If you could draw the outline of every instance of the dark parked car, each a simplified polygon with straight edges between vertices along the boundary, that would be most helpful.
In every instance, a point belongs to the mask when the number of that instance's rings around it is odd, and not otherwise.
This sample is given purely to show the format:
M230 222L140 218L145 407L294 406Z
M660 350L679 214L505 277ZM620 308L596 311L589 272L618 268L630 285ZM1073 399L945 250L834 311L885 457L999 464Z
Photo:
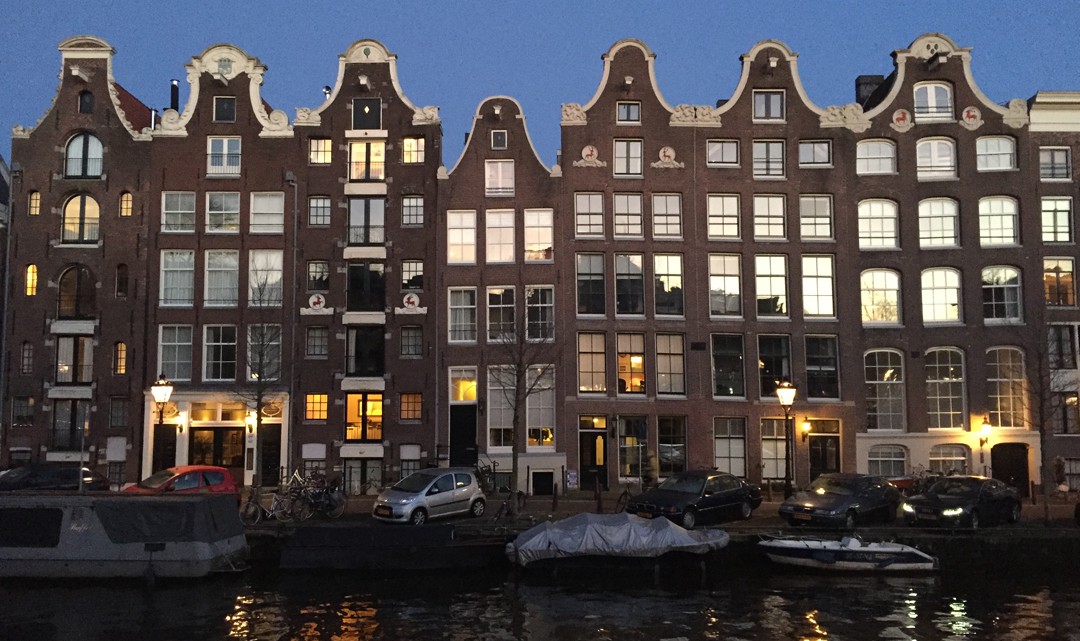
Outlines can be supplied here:
M901 507L906 523L914 525L934 525L977 528L981 526L1004 522L1013 523L1019 521L1021 513L1021 497L1016 489L999 480L974 475L945 477L933 484L926 492L907 499Z
M728 473L716 471L697 470L680 473L666 478L659 486L640 495L630 498L625 511L647 518L666 517L687 529L693 528L696 524L708 521L718 521L727 516L735 516L745 519L750 518L752 511L762 503L761 487L746 482Z
M10 470L0 476L0 491L41 490L52 490L75 491L79 489L79 478L81 473L85 491L107 491L111 488L109 481L104 475L89 468L69 463L50 463L26 464Z
M897 509L901 499L899 490L882 477L848 473L821 474L806 491L801 491L784 501L779 508L779 514L793 525L810 524L853 529L857 524L875 520L890 522L896 518Z

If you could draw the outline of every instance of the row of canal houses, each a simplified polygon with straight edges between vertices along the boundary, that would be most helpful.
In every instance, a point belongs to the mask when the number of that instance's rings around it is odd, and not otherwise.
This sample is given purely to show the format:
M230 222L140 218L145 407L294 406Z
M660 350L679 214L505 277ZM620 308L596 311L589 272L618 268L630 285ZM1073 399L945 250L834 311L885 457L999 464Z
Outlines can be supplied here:
M858 77L853 103L822 108L807 99L794 53L780 42L763 40L742 56L739 85L713 105L672 104L661 94L651 49L638 40L620 40L604 55L599 87L586 101L561 106L561 152L550 167L535 153L519 102L502 95L481 101L460 158L443 158L439 108L411 104L397 76L396 59L381 42L361 40L347 48L321 105L288 115L262 99L267 67L234 45L213 45L188 63L186 105L174 80L171 107L159 114L115 83L111 45L88 35L61 42L62 71L54 101L37 125L13 130L1 465L82 458L121 485L173 464L202 463L229 466L244 483L278 484L294 470L340 475L355 494L428 466L494 461L500 474L536 495L715 466L759 483L783 479L789 461L797 485L829 470L902 475L924 470L986 473L1027 489L1041 477L1080 488L1080 428L1077 424L1076 171L1070 159L1080 131L1080 93L1045 92L999 105L973 83L970 50L930 33L894 54L891 75ZM150 389L162 375L173 389L167 402L155 402ZM791 384L797 393L789 408L778 403L776 387Z

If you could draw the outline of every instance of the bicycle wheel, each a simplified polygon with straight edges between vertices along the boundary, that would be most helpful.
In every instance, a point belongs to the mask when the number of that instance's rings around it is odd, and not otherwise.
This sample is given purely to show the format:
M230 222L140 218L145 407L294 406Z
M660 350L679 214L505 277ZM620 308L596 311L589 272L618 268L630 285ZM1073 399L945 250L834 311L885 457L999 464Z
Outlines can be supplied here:
M288 522L293 520L293 515L290 508L291 499L276 494L270 510L272 516L277 520L284 522Z
M240 517L243 523L247 525L255 525L261 520L263 512L262 507L252 500L250 500L242 505L239 512Z
M620 513L626 510L627 505L630 495L628 491L624 490L624 491L618 498L615 505L615 513Z
M324 512L327 517L334 519L339 518L344 513L347 502L347 498L344 492L337 491L330 494L328 498L331 506L330 509Z
M314 507L312 503L306 496L300 495L292 499L289 507L289 511L297 521L304 521L310 518L314 512Z

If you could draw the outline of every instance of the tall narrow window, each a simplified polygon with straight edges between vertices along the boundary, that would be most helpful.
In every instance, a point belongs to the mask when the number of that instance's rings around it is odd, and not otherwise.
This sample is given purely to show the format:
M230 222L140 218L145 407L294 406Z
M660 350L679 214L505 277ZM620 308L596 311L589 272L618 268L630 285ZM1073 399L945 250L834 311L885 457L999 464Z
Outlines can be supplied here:
M128 296L129 282L129 269L127 264L122 263L117 265L115 273L115 284L114 293L117 298L124 298Z
M654 268L653 281L655 285L654 298L656 316L682 316L684 312L683 279L683 255L671 254L655 254L654 259Z
M237 233L240 229L240 192L208 192L206 196L206 228L208 232L220 232Z
M1041 199L1042 221L1042 242L1047 243L1066 243L1073 242L1073 226L1072 199L1064 197L1058 198L1045 198Z
M32 191L28 193L27 204L27 215L34 216L40 215L41 205L41 194L37 191Z
M422 358L424 353L423 344L423 330L422 326L405 326L401 328L400 341L400 354L402 358Z
M656 334L656 393L661 394L686 394L686 387L684 337L680 334Z
M97 285L87 268L83 266L75 266L65 270L60 276L58 284L58 317L62 319L79 319L90 318L96 311L95 304Z
M714 466L716 470L728 473L741 478L746 477L746 441L745 418L737 417L713 417L714 445Z
M959 213L956 201L944 198L922 200L919 204L919 233L920 247L926 248L935 247L959 247Z
M926 389L928 408L928 427L932 429L945 428L959 429L964 427L966 411L965 406L965 371L963 353L959 350L952 348L936 348L927 351L924 356Z
M602 315L606 313L604 254L577 254L576 259L577 287L577 313Z
M25 296L34 296L37 294L38 280L38 268L36 264L31 264L26 267L25 276Z
M586 333L578 333L578 393L597 393L606 391L606 366L605 333Z
M487 392L488 406L486 412L488 423L488 447L504 447L508 449L514 445L513 416L513 407L510 401L513 397L514 379L510 366L493 366L488 368L488 388Z
M89 195L81 194L73 197L67 201L64 210L61 243L77 243L96 242L99 237L99 221L100 213L97 201Z
M629 394L644 395L646 391L645 386L645 371L644 366L645 338L643 334L618 333L617 338L617 363L619 394Z
M867 417L867 430L903 430L905 425L905 386L902 354L894 350L879 349L867 352L864 358L864 370L866 389Z
M126 191L121 194L119 200L119 217L131 217L133 214L133 197L131 193Z
M282 352L282 329L280 324L254 324L247 327L247 380L277 381L281 378Z
M308 358L326 358L329 353L329 328L324 326L314 326L306 328L305 341L305 356Z
M708 211L708 238L713 239L738 239L740 235L739 212L739 196L734 194L709 194L707 203Z
M530 367L527 373L526 383L531 392L526 400L526 414L527 448L553 448L555 444L555 406L554 369L549 365L540 364Z
M162 250L161 255L161 275L159 305L164 306L191 306L194 302L194 252L189 250Z
M758 317L784 317L788 316L787 295L787 271L786 256L780 255L756 255L755 260L755 278L757 309Z
M709 300L711 316L741 316L742 312L741 295L741 256L734 254L709 254Z
M159 371L165 374L166 378L173 381L187 381L192 379L192 364L193 330L192 325L162 325L160 329L159 348Z
M476 211L447 211L447 262L451 264L476 264Z
M78 98L78 112L82 114L88 114L93 113L94 103L94 94L87 90L79 91Z
M1047 325L1047 361L1050 369L1076 369L1078 361L1077 350L1077 325Z
M550 341L554 339L555 333L555 318L554 314L555 294L554 286L530 286L526 288L527 338L532 341Z
M979 200L979 225L980 245L984 247L1015 245L1019 243L1019 223L1016 199L1005 197L990 197Z
M900 322L900 279L898 274L891 270L876 269L863 271L860 278L861 316L864 325L877 324L896 324Z
M786 476L786 463L788 456L787 421L783 418L762 418L760 422L762 480L779 480Z
M554 229L553 211L549 209L525 209L524 214L524 257L526 262L540 262L551 261L553 257Z
M860 249L891 248L899 248L898 217L897 206L895 202L886 200L867 200L859 203L858 208L858 223L859 245Z
M575 193L575 210L576 232L577 237L590 236L604 236L604 221L603 194L597 193Z
M804 195L799 198L800 210L800 232L802 240L830 240L834 238L832 211L832 200L830 196L812 196Z
M204 368L203 381L236 381L237 335L236 327L232 325L209 325L204 328Z
M614 143L614 175L618 177L638 177L642 175L642 152L643 142L639 140L622 140L616 139Z
M248 288L248 304L252 307L280 307L283 299L283 255L282 250L251 250L249 257Z
M615 254L616 276L616 314L644 314L644 283L643 256L639 254Z
M1024 365L1024 354L1020 349L1009 347L996 347L987 350L987 362L988 372L990 421L996 428L1028 428L1025 390L1026 380Z
M207 250L206 255L204 304L209 307L213 306L236 307L238 300L239 264L239 252L235 250Z
M807 336L805 340L806 356L806 367L807 397L813 399L840 399L839 386L838 363L839 359L837 338L833 336Z
M382 377L385 373L386 354L385 327L381 325L349 325L346 329L346 357L345 376L352 377Z
M1019 269L1009 266L995 266L982 269L983 319L988 324L994 323L1017 322L1021 321L1022 293Z
M791 381L791 358L790 337L785 335L758 335L759 396L763 399L775 399L776 388L779 383L785 381Z
M449 332L449 340L459 342L476 342L477 323L476 312L476 290L472 288L451 288L449 292L449 311L450 315Z
M71 138L67 144L66 151L65 178L95 178L102 176L103 158L103 146L99 139L90 133L80 133Z
M745 397L745 368L743 338L740 334L715 334L711 336L713 380L713 395L719 397Z
M19 370L21 375L29 375L33 373L34 353L34 346L32 342L27 341L22 343L21 349Z
M485 195L489 197L512 197L515 192L515 173L513 160L486 160L485 165Z
M960 276L957 270L949 268L935 268L924 270L921 277L922 289L922 307L924 323L958 322L962 319L961 306L961 293Z
M58 336L56 340L56 384L91 384L93 380L93 339L89 336Z
M615 193L614 198L614 236L643 237L643 225L642 194Z
M677 194L660 194L653 196L653 237L658 238L682 238L682 230L681 196Z
M349 246L368 245L382 245L385 241L385 197L355 197L349 199Z
M806 317L826 317L831 318L836 316L835 303L834 270L832 255L804 255L802 259L803 310Z
M1076 305L1076 296L1074 278L1074 261L1070 258L1048 258L1043 260L1043 277L1044 299L1048 306L1072 307Z
M311 292L328 292L330 281L330 270L329 261L319 260L317 261L309 261L307 264L307 290Z
M488 324L487 341L512 345L516 332L516 318L515 289L511 287L487 287L487 310Z
M515 210L486 210L485 215L486 231L485 263L504 263L515 262Z
M123 375L127 373L127 347L125 342L118 342L114 344L113 353L113 365L112 370L114 375Z
M683 416L658 416L657 421L657 431L658 447L660 454L658 458L658 469L661 477L667 477L684 472L687 468L687 418Z

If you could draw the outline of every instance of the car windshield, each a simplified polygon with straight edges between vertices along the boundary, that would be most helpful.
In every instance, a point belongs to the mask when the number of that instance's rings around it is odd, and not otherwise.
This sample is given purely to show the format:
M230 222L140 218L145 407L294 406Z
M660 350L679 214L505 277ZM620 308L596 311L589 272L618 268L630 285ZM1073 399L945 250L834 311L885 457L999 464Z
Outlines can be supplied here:
M929 494L953 496L970 496L978 493L980 484L977 479L952 478L947 478L938 481L931 486L928 491Z
M856 488L855 480L830 477L818 477L812 484L810 488L811 492L819 494L834 494L846 496L854 495Z
M31 468L25 466L12 469L3 475L3 483L12 483L23 479L27 477L31 474L32 470Z
M156 489L159 488L175 476L175 472L169 468L158 472L140 482L139 485L143 487Z
M393 486L392 489L405 492L416 493L424 490L431 482L434 474L427 472L416 472L403 479Z
M704 485L705 479L700 477L692 476L672 476L664 480L658 487L658 489L687 493L700 494Z

